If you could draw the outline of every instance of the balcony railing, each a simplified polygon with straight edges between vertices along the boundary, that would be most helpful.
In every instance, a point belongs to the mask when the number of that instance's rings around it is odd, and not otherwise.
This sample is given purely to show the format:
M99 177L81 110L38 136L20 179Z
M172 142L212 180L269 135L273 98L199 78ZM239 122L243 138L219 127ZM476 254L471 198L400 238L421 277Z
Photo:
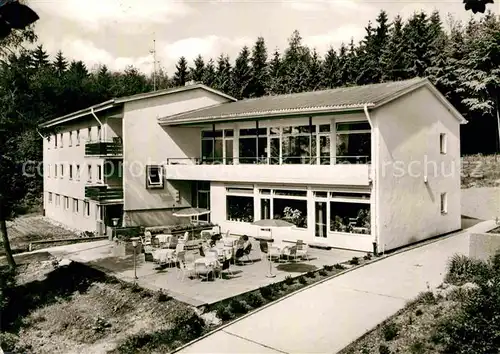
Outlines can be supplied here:
M279 157L263 157L259 158L255 157L225 158L171 158L167 159L167 165L222 165L245 164L274 165L320 165L343 164L369 164L371 160L371 156L339 156L332 158L327 156L315 157L287 157L283 156L281 163Z
M109 187L105 185L103 186L89 186L85 187L85 197L92 200L100 202L115 200L119 200L123 199L123 189L116 187Z
M110 156L117 157L123 155L123 147L121 141L117 139L118 140L110 141L88 142L85 146L85 156Z

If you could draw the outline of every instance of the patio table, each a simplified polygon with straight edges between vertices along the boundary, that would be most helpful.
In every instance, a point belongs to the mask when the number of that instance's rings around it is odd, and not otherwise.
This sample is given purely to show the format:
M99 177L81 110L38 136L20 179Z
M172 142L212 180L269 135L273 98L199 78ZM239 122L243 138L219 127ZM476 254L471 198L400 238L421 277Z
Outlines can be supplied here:
M175 250L171 249L160 249L153 251L153 259L158 261L160 264L169 263L173 263L175 260Z

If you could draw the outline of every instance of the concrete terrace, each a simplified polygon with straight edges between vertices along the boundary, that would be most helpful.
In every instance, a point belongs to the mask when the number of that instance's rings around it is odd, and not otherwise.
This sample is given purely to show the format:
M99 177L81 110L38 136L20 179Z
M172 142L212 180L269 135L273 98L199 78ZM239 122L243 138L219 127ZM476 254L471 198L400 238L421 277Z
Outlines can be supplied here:
M277 276L273 278L265 277L269 272L269 264L265 257L262 261L258 244L254 243L250 258L254 263L246 262L242 265L231 265L232 277L225 277L211 281L204 281L200 279L178 278L178 270L174 268L156 269L156 265L151 262L145 262L143 253L137 257L137 268L138 284L142 287L152 290L164 289L171 296L178 300L194 306L208 305L264 286L284 280L288 276L294 277L304 273L289 272L277 269L280 263L272 262L272 273ZM76 245L72 247L59 247L51 249L50 253L59 258L66 258L91 265L128 282L134 282L133 256L113 257L113 243L108 241L99 241L92 244L82 245ZM348 261L354 257L362 257L367 253L345 250L324 250L309 248L310 261L302 260L298 263L311 265L320 268L326 265L331 265ZM200 257L197 250L189 252L188 258L195 259Z

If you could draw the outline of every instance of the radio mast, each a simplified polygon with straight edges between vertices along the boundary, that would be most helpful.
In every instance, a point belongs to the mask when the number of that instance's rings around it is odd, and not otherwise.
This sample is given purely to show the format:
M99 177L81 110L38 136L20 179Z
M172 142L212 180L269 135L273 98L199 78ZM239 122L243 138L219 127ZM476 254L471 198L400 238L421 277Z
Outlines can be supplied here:
M152 55L153 53L153 91L156 91L156 63L157 65L156 56L156 47L155 43L156 41L157 40L153 39L153 49L149 51Z

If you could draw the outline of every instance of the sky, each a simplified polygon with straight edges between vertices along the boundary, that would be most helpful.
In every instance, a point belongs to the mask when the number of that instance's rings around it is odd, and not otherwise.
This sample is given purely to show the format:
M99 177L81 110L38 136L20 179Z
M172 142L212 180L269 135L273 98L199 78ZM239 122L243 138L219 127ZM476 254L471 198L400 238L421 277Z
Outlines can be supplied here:
M195 57L200 54L207 60L225 53L233 60L244 45L251 47L260 35L265 39L269 56L277 49L281 52L287 47L287 40L296 28L300 33L304 43L317 50L321 56L332 46L337 49L342 42L359 41L364 35L368 21L374 21L380 11L385 9L390 19L399 14L405 19L415 11L423 10L429 13L437 9L445 21L449 13L456 19L467 21L473 14L464 10L462 0L420 1L397 0L391 1L361 0L277 0L273 1L253 0L242 1L224 0L187 1L151 0L28 0L29 5L39 14L40 19L36 24L38 43L43 45L52 57L60 49L70 60L82 60L90 70L103 63L113 70L122 70L128 65L133 65L145 73L152 73L154 61L152 51L154 46L158 65L163 68L171 75L180 56L185 56L191 66ZM500 4L487 5L495 13L500 13Z

